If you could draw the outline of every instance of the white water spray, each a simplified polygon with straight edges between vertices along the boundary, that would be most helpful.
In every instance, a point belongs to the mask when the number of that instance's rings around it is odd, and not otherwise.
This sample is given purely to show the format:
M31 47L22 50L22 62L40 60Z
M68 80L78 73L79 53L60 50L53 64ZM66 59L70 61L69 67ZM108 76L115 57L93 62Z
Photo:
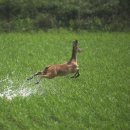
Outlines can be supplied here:
M4 90L0 91L0 97L3 98L10 100L14 99L16 97L24 97L22 98L26 97L36 94L43 94L43 91L40 90L41 86L39 85L32 85L31 82L23 81L22 82L18 81L14 81L7 76L5 79L0 80L0 87L1 85L4 86Z

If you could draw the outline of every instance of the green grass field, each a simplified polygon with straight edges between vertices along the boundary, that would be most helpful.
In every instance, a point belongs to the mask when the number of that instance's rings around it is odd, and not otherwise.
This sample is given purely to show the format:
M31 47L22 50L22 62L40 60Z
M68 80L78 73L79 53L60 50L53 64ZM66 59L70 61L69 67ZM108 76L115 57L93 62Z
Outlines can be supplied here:
M22 33L7 33L0 34L0 130L129 130L130 128L130 57L130 33L107 33L97 32L93 33L83 32L77 33L65 31L58 32L50 31L52 32ZM71 42L76 39L80 41L80 48L83 48L83 52L78 55L78 62L80 69L80 77L76 79L70 79L71 75L64 77L59 77L49 80L45 79L38 85L34 85L34 80L29 83L25 81L27 77L51 64L63 63L69 59L71 55L71 49L72 47ZM28 96L22 97L24 96L17 95L21 88L19 87L28 89L33 93ZM18 91L12 100L7 99L7 94L4 96L3 92L10 89L12 93ZM33 90L37 90L34 93Z

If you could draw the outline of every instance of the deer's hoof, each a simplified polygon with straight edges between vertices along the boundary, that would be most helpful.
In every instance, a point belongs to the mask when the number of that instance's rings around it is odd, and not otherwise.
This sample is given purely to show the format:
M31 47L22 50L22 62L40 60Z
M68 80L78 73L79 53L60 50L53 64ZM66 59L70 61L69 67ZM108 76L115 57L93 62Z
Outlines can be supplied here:
M38 82L35 83L36 85L40 83Z
M30 80L34 77L30 77L28 78L26 79L29 80Z

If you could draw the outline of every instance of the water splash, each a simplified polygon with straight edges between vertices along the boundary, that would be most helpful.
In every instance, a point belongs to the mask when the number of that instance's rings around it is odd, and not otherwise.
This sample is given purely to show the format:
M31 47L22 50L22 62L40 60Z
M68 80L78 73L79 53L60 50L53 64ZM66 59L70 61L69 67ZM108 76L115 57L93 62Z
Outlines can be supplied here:
M26 97L36 94L41 94L39 95L43 94L43 89L41 92L41 85L32 85L32 83L30 82L24 81L20 82L22 81L17 81L10 79L8 76L4 79L0 80L0 87L1 85L4 86L4 91L3 89L1 93L0 91L0 97L2 98L6 98L4 99L10 100L14 99L14 98L19 96L20 97L24 97L22 98Z

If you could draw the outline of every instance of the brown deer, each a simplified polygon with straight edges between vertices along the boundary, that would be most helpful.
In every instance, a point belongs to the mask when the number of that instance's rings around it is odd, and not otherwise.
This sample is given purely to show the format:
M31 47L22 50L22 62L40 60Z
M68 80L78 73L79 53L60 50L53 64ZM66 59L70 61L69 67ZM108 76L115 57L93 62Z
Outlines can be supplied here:
M70 59L67 63L61 64L50 65L46 67L45 68L43 71L40 71L35 74L27 79L27 80L31 80L32 78L36 76L40 76L40 80L37 82L35 83L38 84L42 78L46 78L51 79L58 76L64 76L71 73L75 73L74 74L71 78L76 78L80 76L79 71L79 70L77 62L77 52L80 52L81 50L78 46L78 41L76 40L74 41L73 42L72 55Z

